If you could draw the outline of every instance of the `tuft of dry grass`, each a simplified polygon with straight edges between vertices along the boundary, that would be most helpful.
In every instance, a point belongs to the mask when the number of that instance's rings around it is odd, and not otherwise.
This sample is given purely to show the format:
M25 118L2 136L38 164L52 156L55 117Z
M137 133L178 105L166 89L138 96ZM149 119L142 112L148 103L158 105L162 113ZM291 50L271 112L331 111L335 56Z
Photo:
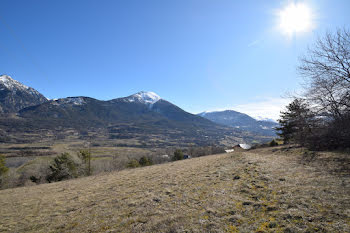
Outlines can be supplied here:
M0 231L9 232L317 232L350 232L350 177L321 170L317 164L301 162L301 153L265 148L264 149L209 156L117 172L55 183L0 191Z

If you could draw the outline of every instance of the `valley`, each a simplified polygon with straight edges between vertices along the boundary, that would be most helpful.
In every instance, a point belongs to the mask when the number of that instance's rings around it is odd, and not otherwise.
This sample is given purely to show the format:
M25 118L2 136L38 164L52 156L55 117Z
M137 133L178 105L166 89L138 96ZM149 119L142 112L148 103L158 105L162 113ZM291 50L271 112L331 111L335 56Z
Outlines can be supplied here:
M120 233L246 233L341 233L350 232L350 15L350 1L309 1L305 0L291 1L139 1L96 1L0 0L1 63L0 84L0 233Z
M77 154L82 150L88 150L91 155L91 170L94 175L107 172L124 170L131 161L147 157L155 164L164 163L170 161L176 149L180 149L191 156L196 157L221 152L239 143L258 143L270 141L273 136L244 130L211 121L200 116L189 113L175 105L163 99L155 93L142 91L126 97L117 98L110 100L100 100L84 96L62 98L49 100L34 89L24 85L6 75L2 75L0 81L0 155L4 155L5 165L11 169L1 184L1 188L11 188L28 185L32 183L46 183L49 169L53 160L64 153L71 155L76 164L82 164Z

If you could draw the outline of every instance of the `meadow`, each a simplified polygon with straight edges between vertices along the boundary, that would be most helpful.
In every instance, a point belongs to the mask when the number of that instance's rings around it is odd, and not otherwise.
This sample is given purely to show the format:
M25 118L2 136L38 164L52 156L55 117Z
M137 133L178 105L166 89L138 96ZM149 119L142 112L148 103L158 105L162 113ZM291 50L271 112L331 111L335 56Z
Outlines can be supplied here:
M126 170L60 182L4 190L0 191L0 231L9 232L218 232L350 232L350 226L350 175L348 153L341 152L319 152L315 154L302 148L275 147L207 156L174 162Z

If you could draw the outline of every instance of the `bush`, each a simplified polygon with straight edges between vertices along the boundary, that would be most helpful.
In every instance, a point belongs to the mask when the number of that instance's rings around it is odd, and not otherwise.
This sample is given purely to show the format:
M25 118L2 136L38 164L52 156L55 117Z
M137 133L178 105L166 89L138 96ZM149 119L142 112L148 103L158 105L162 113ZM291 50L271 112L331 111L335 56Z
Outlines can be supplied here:
M152 160L149 158L145 156L144 156L140 158L139 163L140 166L149 166L153 164Z
M127 168L133 168L140 167L139 161L135 160L137 159L133 159L129 161L127 165Z
M272 140L269 144L270 147L273 147L278 145L278 143L274 140Z
M38 184L40 182L40 178L37 177L33 175L31 175L30 178L30 180L34 183Z
M84 165L84 169L83 171L84 175L91 175L92 171L91 170L91 155L90 151L86 150L81 150L78 152L78 156L81 160Z
M77 165L72 158L69 153L62 153L62 154L54 158L54 159L52 163L49 167L50 172L46 178L49 183L68 179L77 177L77 171L76 173Z
M174 155L172 159L174 161L180 160L184 159L184 156L182 150L178 149L174 152Z
M1 176L7 173L9 169L10 168L6 167L5 158L5 156L1 155L0 156L0 176Z

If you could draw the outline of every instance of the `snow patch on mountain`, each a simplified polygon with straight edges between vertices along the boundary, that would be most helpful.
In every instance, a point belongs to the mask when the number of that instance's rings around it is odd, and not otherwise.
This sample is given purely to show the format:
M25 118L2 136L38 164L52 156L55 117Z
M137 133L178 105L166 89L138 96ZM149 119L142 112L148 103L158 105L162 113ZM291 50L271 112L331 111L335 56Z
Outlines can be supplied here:
M217 111L205 111L197 114L202 117L203 117L209 113L212 113Z
M53 103L59 105L69 104L78 105L82 105L86 103L83 97L69 97L65 98L57 99L53 100Z
M11 90L18 89L22 90L26 90L30 89L29 87L24 85L17 81L13 79L9 76L5 75L1 75L0 78L0 83L4 85L7 89Z
M126 98L127 101L130 102L140 102L144 104L151 105L152 105L161 99L156 93L152 92L141 91Z
M217 111L206 111L196 114L198 115L202 117L203 117L210 113L214 113L229 112L237 112L233 110L219 110Z
M259 121L266 121L270 122L277 123L277 121L273 119L260 116L255 116L257 117L252 117L255 119Z
M261 128L265 130L271 129L270 128L266 126L260 125Z
M6 75L1 75L0 78L0 84L1 84L7 89L13 92L19 91L18 90L27 92L35 96L39 96L40 94L39 92L32 88L25 85L11 78L10 76ZM0 90L4 89L3 88L2 89L0 85Z

